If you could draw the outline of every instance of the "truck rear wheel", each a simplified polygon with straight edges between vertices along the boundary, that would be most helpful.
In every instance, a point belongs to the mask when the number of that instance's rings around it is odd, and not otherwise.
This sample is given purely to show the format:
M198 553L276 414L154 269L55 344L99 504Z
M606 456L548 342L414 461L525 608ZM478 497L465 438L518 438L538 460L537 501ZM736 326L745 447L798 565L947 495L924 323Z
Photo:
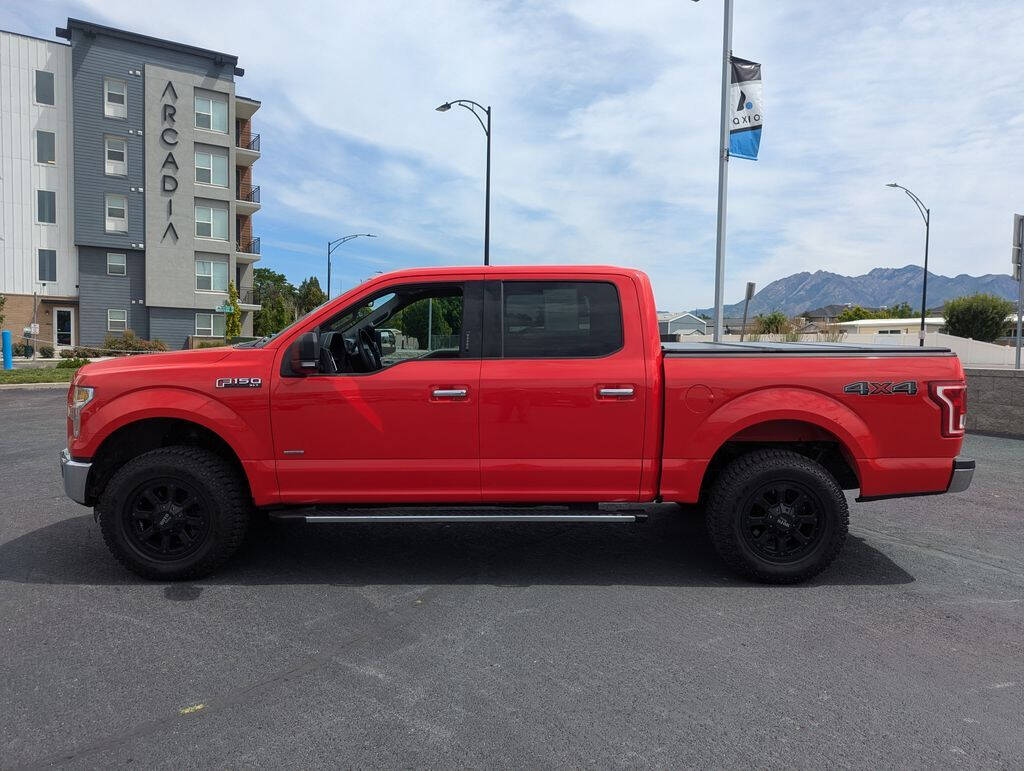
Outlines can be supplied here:
M242 541L248 527L250 506L248 493L236 470L218 455L199 447L179 446L158 449L142 454L122 466L109 481L97 506L97 516L105 542L113 554L125 567L146 578L162 580L180 580L200 577L216 570L234 553Z
M842 490L828 471L813 460L789 450L765 449L751 452L731 461L714 483L707 502L707 525L710 536L719 554L731 568L752 579L767 583L796 583L810 578L822 571L835 559L841 549L848 531L848 505Z

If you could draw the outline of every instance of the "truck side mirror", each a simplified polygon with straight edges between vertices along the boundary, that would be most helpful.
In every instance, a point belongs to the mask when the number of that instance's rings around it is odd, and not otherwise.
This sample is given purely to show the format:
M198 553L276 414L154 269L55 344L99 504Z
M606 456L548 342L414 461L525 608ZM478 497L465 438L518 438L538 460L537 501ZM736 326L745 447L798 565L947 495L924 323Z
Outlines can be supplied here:
M299 375L316 374L319 370L319 351L318 338L316 332L306 332L300 336L292 346L290 352L292 373Z

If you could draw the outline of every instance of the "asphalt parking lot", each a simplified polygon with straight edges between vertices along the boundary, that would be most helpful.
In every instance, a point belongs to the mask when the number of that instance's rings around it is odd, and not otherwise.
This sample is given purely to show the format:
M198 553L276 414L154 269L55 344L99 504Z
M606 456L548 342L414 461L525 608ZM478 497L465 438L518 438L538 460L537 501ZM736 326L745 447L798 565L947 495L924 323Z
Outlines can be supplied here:
M181 767L194 766L685 766L1022 767L1024 761L1024 442L971 435L964 450L980 463L973 487L964 494L854 505L847 548L833 567L807 586L780 588L753 585L730 576L716 559L694 510L654 506L645 525L543 525L265 526L221 574L192 584L151 584L123 571L109 555L89 511L63 498L56 457L64 442L63 391L4 390L0 401L0 767L32 765Z

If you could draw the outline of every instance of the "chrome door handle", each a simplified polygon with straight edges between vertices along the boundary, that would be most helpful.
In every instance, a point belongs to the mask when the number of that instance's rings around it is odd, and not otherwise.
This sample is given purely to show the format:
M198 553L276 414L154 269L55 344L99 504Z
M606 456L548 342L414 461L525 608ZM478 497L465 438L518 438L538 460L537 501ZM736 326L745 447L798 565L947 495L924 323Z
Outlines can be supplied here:
M464 388L455 388L453 389L437 389L433 390L432 394L434 398L459 398L467 396L468 390Z
M626 387L624 388L600 388L598 392L599 396L604 397L628 397L634 395L634 387Z

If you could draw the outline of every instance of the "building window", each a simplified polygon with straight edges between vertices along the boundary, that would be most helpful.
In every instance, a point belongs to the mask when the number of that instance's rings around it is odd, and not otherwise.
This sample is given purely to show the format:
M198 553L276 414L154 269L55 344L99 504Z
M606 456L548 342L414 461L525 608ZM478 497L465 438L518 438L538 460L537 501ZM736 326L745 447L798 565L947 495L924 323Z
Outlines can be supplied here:
M54 74L47 71L35 70L35 99L36 103L46 105L54 105Z
M223 133L227 133L227 101L222 97L195 95L195 127Z
M105 198L105 231L111 233L127 233L128 229L127 216L127 198L123 195L118 195L108 194Z
M214 313L196 313L196 328L195 335L201 337L225 337L225 318L224 314Z
M56 224L56 195L54 191L37 190L37 222L47 224Z
M126 82L122 80L110 79L104 79L104 113L105 117L123 119L127 117Z
M127 161L126 157L127 143L125 139L113 137L105 137L105 174L111 176L127 176Z
M196 270L196 289L202 291L208 291L227 292L228 286L228 264L224 261L204 260L198 258L195 262Z
M228 186L228 159L226 151L201 150L197 149L195 153L195 176L196 182L224 187Z
M107 253L107 274L115 276L126 276L126 255L122 253Z
M120 309L108 309L107 316L108 332L124 332L127 328L127 314L126 310Z
M37 162L45 164L55 164L55 134L52 132L36 130L36 139Z
M195 218L196 222L195 233L196 237L224 240L228 240L228 213L226 208L202 204L195 204Z
M903 333L901 329L879 329L876 334L901 334Z
M56 282L57 278L57 267L56 250L48 249L38 249L38 280L41 282Z

